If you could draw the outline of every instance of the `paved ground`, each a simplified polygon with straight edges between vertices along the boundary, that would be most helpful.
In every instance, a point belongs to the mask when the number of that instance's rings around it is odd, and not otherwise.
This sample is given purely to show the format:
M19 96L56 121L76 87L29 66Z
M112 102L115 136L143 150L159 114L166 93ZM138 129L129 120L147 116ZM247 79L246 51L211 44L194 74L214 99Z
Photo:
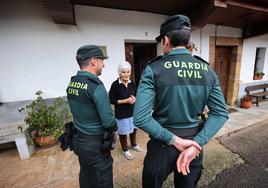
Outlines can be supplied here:
M78 187L78 179L79 167L77 157L70 151L61 152L58 146L46 149L38 149L33 156L29 159L22 161L19 158L16 148L9 150L0 150L0 187L8 188L45 187L53 188L60 187L73 188ZM243 164L244 160L237 154L232 152L220 144L217 139L215 139L205 146L204 172L200 181L200 185L205 186L212 182L218 174L225 170L239 164ZM129 187L141 187L141 175L143 160L146 150L141 153L133 152L136 158L132 161L127 161L121 153L119 145L118 143L116 148L113 152L114 162L114 188ZM268 102L262 102L259 107L254 107L249 110L237 108L239 112L230 113L230 118L226 124L217 135L217 137L228 134L231 132L239 130L264 120L268 120ZM138 142L145 148L148 140L148 136L140 130L138 133ZM163 186L165 188L172 187L172 176L170 176ZM5 111L5 110L0 111L1 117Z
M33 156L29 159L21 161L15 148L7 150L0 151L0 167L1 171L0 180L0 187L7 188L40 188L59 188L63 187L70 188L78 187L78 179L79 167L77 157L72 152L68 151L62 152L58 145L55 146L50 148L37 150ZM141 131L138 132L138 140L139 142L145 150L144 152L131 152L135 155L135 159L131 161L126 160L121 153L118 143L112 154L114 159L114 188L121 188L126 187L133 188L137 188L141 187L141 176L144 156L146 152L146 143L148 139L147 135ZM239 156L231 152L214 140L205 147L205 156L204 167L205 169L202 177L200 181L201 185L205 185L214 180L217 174L223 170L223 169L232 167L233 165L243 163ZM172 187L172 176L170 176L163 187L167 188ZM220 164L214 160L221 161ZM214 168L210 167L214 164Z
M246 162L242 165L238 165L232 168L226 170L221 173L217 176L216 180L209 185L208 188L222 188L220 187L236 188L240 187L247 188L268 188L268 163L267 159L268 153L268 122L264 122L247 128L230 135L231 136L225 136L220 139L222 144L233 152L239 154Z

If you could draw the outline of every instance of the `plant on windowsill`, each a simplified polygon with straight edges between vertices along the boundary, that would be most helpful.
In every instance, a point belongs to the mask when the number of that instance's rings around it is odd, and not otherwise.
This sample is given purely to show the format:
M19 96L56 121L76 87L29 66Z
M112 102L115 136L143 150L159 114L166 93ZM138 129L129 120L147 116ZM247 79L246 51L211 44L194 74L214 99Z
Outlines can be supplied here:
M189 42L186 47L190 52L191 53L193 53L193 51L197 52L197 48L195 43L191 42Z
M261 80L265 74L264 72L257 70L254 72L254 78L252 79L257 80Z
M68 104L65 100L60 97L56 98L53 103L49 104L43 99L43 92L38 90L35 94L37 98L24 108L19 109L20 113L25 110L27 112L24 120L29 126L28 130L30 136L34 141L36 143L40 146L48 146L52 145L56 143L57 139L64 131L64 124L71 119L71 114L69 110Z
M252 97L251 97L247 95L243 96L243 98L241 100L240 107L243 108L247 109L251 107L252 105Z

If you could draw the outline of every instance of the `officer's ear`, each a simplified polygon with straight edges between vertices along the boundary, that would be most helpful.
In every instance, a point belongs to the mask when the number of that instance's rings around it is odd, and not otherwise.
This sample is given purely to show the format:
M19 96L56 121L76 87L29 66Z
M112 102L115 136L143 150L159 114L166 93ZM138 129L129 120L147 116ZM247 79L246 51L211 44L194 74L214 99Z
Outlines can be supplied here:
M170 40L165 34L162 39L162 45L165 46L170 46Z
M97 63L97 59L93 58L90 60L91 65L96 66L98 62Z

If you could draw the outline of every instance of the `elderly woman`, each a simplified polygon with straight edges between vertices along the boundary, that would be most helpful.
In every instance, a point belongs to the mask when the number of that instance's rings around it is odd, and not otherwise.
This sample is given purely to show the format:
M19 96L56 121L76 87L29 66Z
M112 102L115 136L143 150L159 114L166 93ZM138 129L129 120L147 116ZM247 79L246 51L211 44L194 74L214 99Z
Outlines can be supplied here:
M133 124L133 110L134 104L136 100L135 96L136 94L136 88L134 83L130 79L131 70L131 66L128 62L124 62L119 65L118 70L119 78L113 82L111 88L109 92L109 96L111 104L113 104L115 109L115 117L117 122L118 128L119 139L121 144L123 154L127 160L131 160L135 157L128 151L127 136L129 133L131 145L131 148L136 151L141 152L142 148L136 143L136 128Z

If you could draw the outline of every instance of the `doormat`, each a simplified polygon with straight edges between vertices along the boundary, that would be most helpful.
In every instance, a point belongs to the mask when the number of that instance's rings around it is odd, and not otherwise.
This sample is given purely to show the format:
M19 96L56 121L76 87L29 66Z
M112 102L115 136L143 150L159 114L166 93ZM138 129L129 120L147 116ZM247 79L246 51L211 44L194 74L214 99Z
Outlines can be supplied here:
M229 114L235 112L239 111L233 108L228 108L228 112Z

